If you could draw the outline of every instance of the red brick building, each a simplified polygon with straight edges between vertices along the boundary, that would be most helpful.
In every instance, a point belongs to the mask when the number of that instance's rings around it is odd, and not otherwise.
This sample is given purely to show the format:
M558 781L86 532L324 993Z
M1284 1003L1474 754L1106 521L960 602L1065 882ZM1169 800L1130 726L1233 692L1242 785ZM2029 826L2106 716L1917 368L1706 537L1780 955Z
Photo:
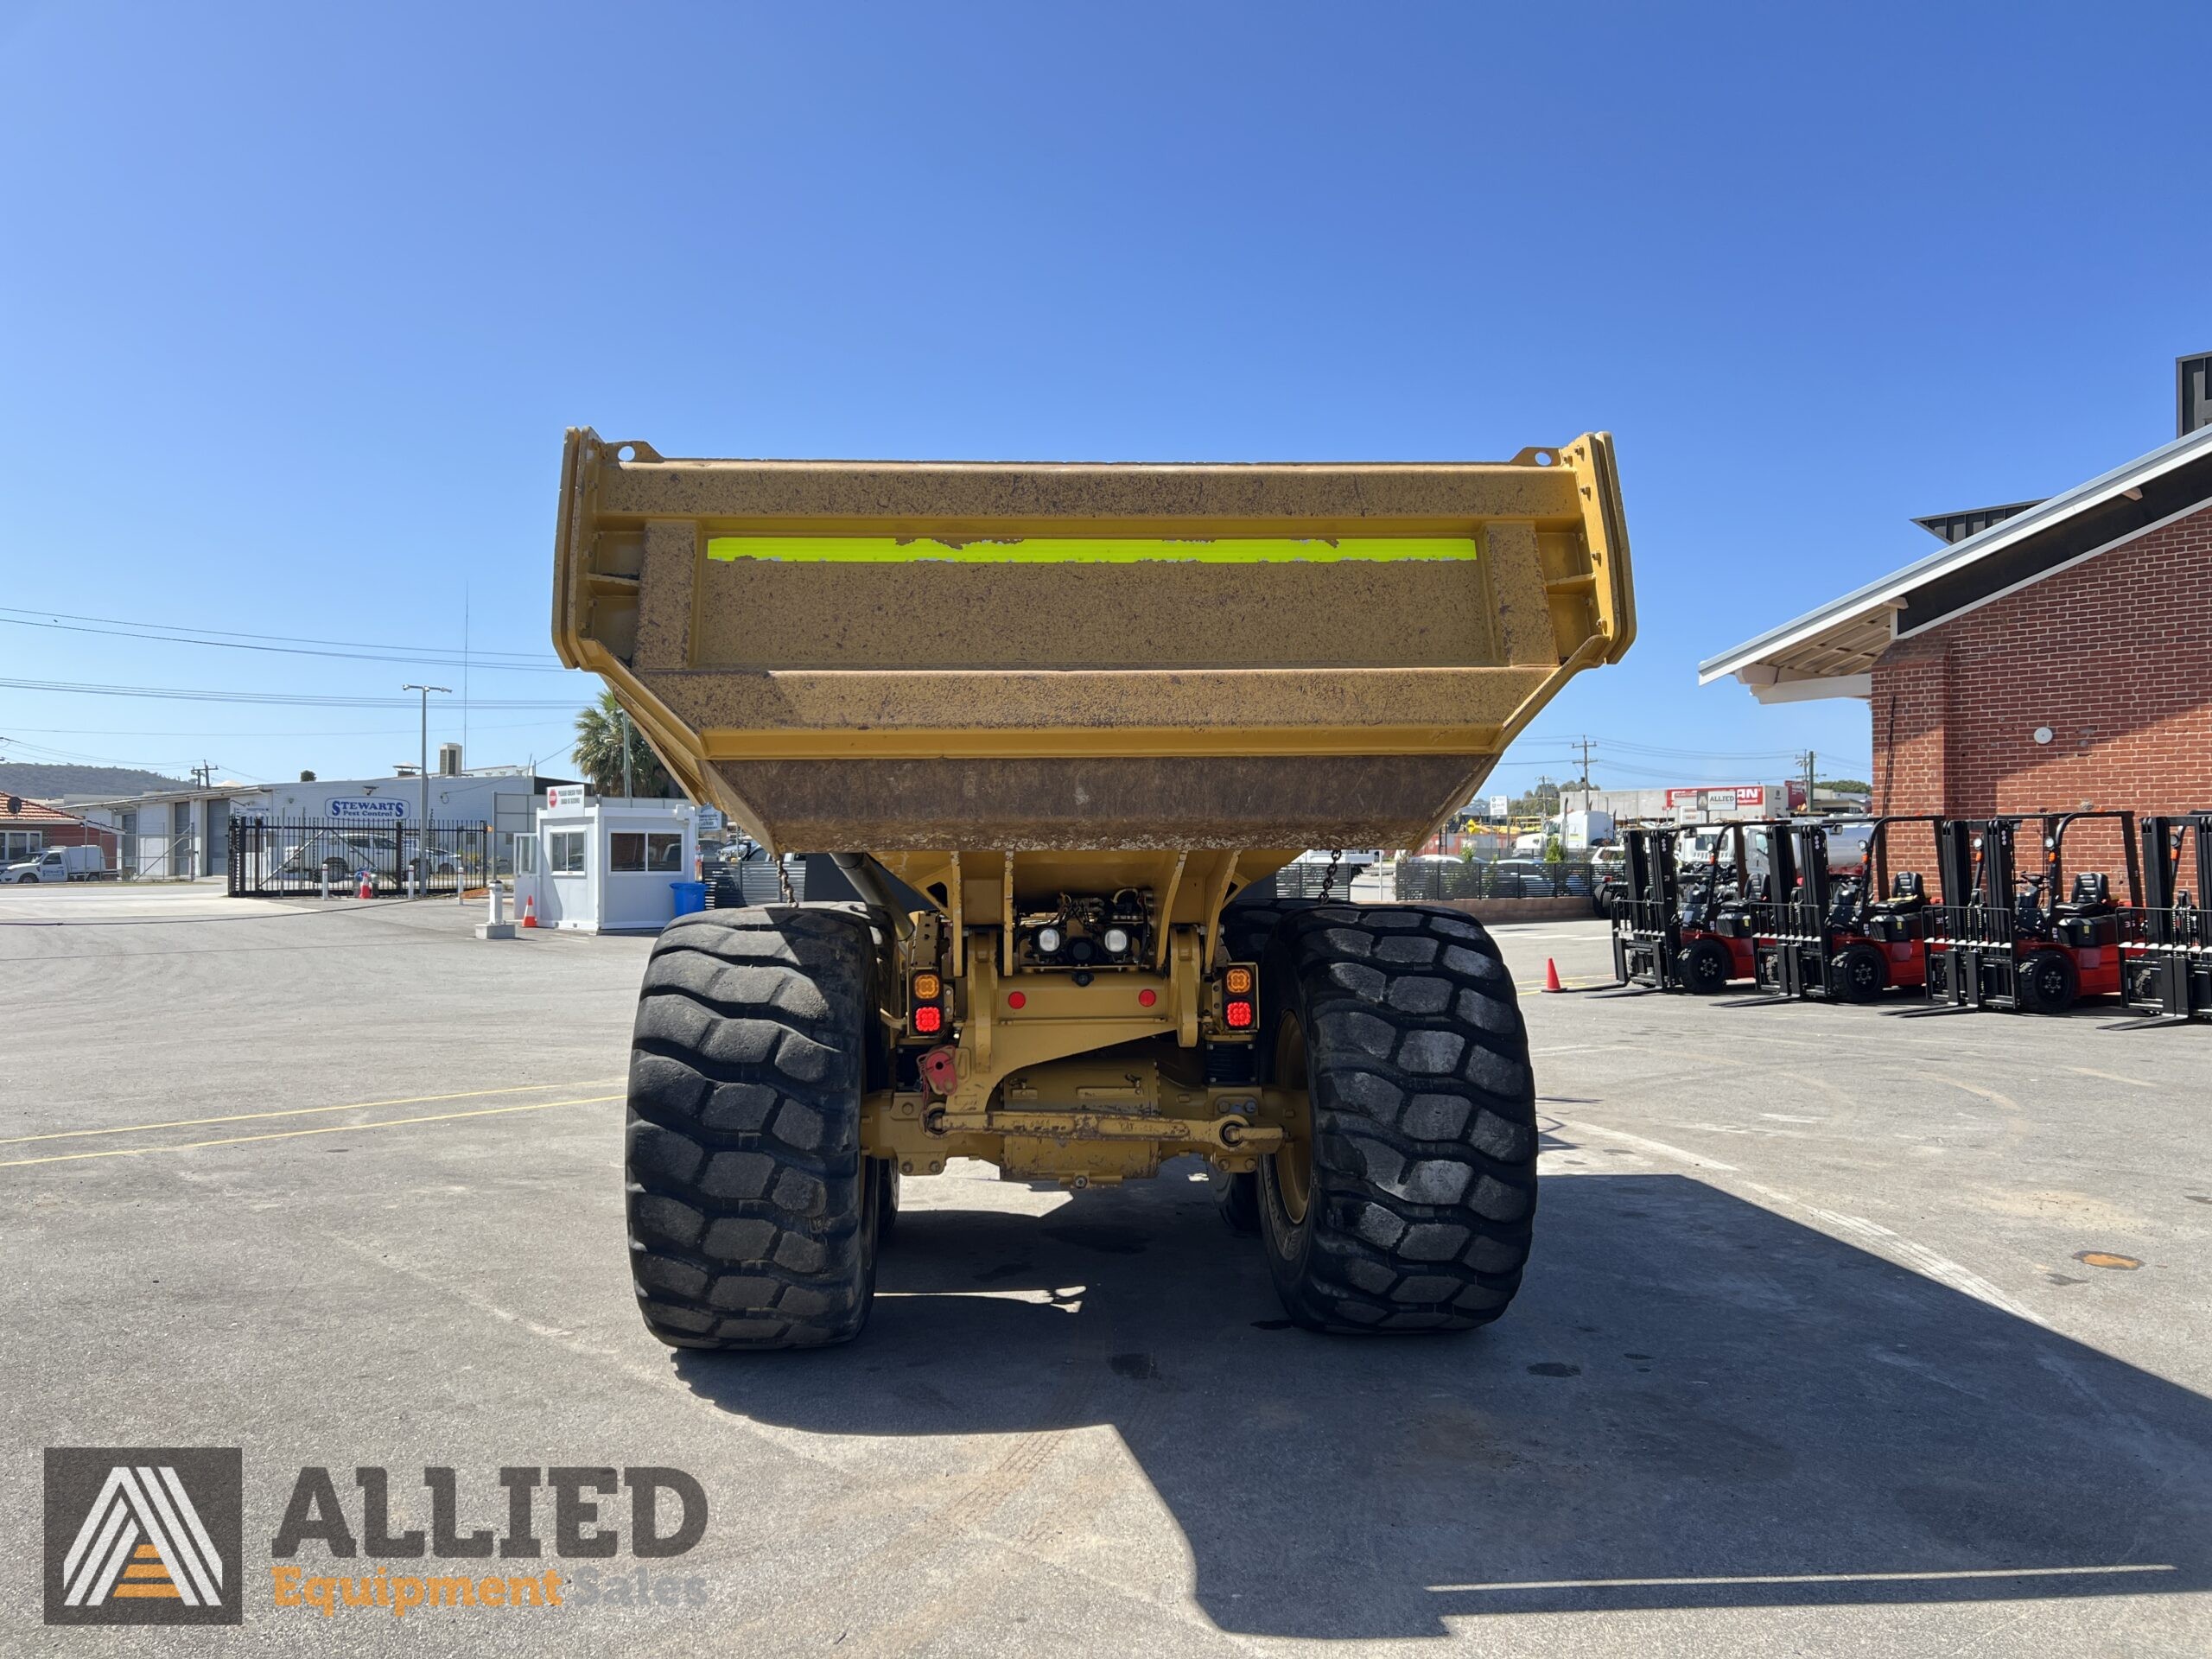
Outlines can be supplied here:
M1700 664L1702 683L1733 676L1764 702L1853 696L1868 703L1877 811L1964 817L2088 808L2172 813L2212 808L2212 426L2047 501L1919 522L1959 538L1923 559Z

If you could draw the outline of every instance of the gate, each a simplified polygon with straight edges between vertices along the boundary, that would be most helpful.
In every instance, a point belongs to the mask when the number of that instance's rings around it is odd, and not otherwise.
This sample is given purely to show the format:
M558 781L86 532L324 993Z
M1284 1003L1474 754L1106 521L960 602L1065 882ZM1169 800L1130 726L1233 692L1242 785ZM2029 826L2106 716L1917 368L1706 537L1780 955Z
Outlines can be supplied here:
M239 817L231 823L228 892L232 897L312 897L321 893L326 878L333 895L358 893L365 876L376 897L404 896L411 886L416 896L455 895L464 889L482 887L489 868L492 830L487 823L432 823L427 827L403 822L379 823L347 819L287 820Z

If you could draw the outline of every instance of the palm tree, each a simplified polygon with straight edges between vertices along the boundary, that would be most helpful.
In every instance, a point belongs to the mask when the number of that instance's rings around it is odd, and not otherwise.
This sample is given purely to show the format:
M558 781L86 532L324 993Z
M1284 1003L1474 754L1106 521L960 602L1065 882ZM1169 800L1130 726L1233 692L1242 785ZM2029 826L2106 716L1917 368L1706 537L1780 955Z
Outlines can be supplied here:
M584 773L593 790L601 797L622 795L624 782L623 747L626 734L633 794L640 798L658 798L672 793L667 773L634 724L627 719L612 690L607 690L596 702L579 711L576 720L577 740L572 752L575 766Z

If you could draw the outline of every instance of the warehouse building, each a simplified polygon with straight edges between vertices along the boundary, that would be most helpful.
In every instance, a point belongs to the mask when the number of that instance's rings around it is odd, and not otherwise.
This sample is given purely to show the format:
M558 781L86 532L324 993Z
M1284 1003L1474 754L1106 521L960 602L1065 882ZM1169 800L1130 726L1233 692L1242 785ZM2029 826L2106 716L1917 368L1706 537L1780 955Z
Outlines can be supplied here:
M229 823L234 804L251 794L247 785L218 783L210 786L184 786L120 798L85 800L69 797L72 807L112 836L119 849L118 861L123 874L136 880L178 880L211 878L222 874L228 843Z
M1877 810L1965 817L2088 808L2174 813L2212 807L2212 433L2202 395L2207 358L2183 360L2182 437L2050 499L1916 521L1946 541L1939 550L1700 664L1701 683L1734 677L1764 703L1849 696L1869 707Z
M262 785L227 783L150 792L121 798L71 802L76 810L120 842L122 869L139 880L216 879L226 874L233 819L271 819L288 823L414 828L426 793L433 824L486 825L493 831L493 855L501 868L510 868L513 841L530 833L537 800L546 790L574 780L538 775L526 766L461 771L457 746L449 746L451 770L421 775L398 775L367 779L317 779Z

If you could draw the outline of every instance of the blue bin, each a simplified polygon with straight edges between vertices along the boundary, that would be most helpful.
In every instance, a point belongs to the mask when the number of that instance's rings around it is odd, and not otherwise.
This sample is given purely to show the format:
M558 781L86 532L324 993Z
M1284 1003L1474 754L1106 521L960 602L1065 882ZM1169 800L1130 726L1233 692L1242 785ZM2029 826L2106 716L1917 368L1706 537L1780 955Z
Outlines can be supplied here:
M674 913L677 916L706 911L708 883L697 880L679 880L670 883L674 895Z

